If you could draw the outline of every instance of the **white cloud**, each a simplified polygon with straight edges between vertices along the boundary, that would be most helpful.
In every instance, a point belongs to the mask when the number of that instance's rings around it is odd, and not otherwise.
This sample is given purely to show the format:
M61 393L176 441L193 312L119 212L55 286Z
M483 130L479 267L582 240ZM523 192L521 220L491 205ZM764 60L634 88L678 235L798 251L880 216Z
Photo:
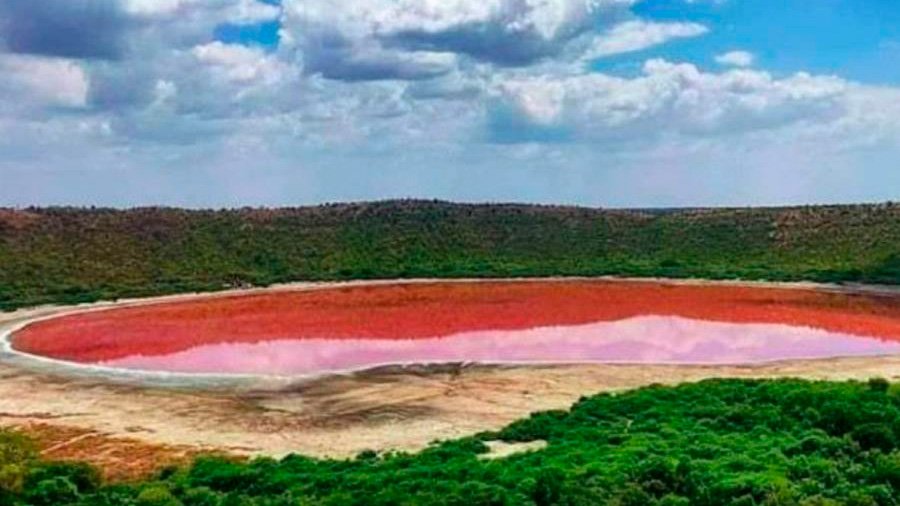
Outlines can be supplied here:
M73 61L67 59L32 56L0 54L0 72L3 76L4 84L0 85L0 89L6 88L9 92L23 96L26 101L41 105L73 107L85 107L89 81L82 67Z
M338 3L328 0L286 0L285 7L288 17L316 25L328 27L339 33L355 36L384 36L404 32L438 33L471 25L480 25L488 28L495 26L509 32L533 32L545 39L555 38L564 31L585 22L591 13L600 9L632 5L636 0L348 0Z
M288 65L266 54L261 50L237 44L226 44L216 41L211 43L194 47L192 53L198 61L208 65L223 75L225 79L233 82L246 83L276 84L284 78L290 71Z
M343 180L350 172L377 185L387 167L442 167L449 186L458 185L460 170L503 170L507 181L523 169L540 179L548 166L573 170L586 179L615 164L615 159L642 160L655 176L665 175L666 162L690 160L730 172L729 158L739 151L744 173L793 154L814 172L821 159L856 159L825 156L841 149L875 149L900 142L900 88L867 86L836 77L799 73L784 78L741 67L710 73L689 64L650 59L635 78L587 71L584 59L636 51L682 38L702 36L708 29L700 24L641 21L630 9L635 0L284 0L283 8L249 0L103 0L123 8L106 18L114 36L73 47L72 37L50 42L41 38L60 15L49 0L30 0L15 19L47 19L19 40L23 55L0 55L0 152L0 180L28 172L21 167L65 167L76 172L98 167L133 167L135 180L155 174L160 161L180 160L186 175L205 170L212 182L224 171L280 165L289 183L305 161L313 178L334 166ZM283 12L281 46L270 50L212 41L217 24L269 21ZM69 19L89 2L80 0L63 12L84 37L100 30L84 16ZM427 194L434 172L397 169L396 180L419 181ZM746 66L747 56L719 55L722 65ZM537 194L557 185L522 182ZM201 179L192 195L204 193L208 180ZM371 197L359 182L354 198ZM477 197L494 198L489 185ZM751 162L745 153L768 152Z
M810 76L802 73L778 80L764 72L734 70L720 74L704 73L691 64L675 64L662 60L650 60L644 64L644 74L632 80L595 73L588 73L557 78L552 76L521 76L500 81L496 89L498 100L522 114L523 121L570 128L582 137L646 139L673 133L688 135L720 135L776 128L793 123L831 121L845 114L847 97L851 94L849 84L839 78Z
M124 0L123 5L126 12L133 14L145 16L168 15L174 13L181 5L183 0Z
M341 2L326 0L284 0L283 29L286 41L297 46L302 53L308 71L336 79L361 80L432 77L451 70L449 56L440 57L449 67L436 70L433 65L436 54L445 53L458 57L463 56L504 66L529 65L540 59L558 54L568 43L591 30L598 16L622 14L637 0L348 0Z
M595 37L590 46L582 58L586 60L624 53L637 51L665 43L673 39L695 37L708 33L708 27L695 23L662 23L633 20L616 25L605 33Z
M756 58L752 53L745 51L731 51L716 56L715 61L721 65L741 67L748 67L753 65Z

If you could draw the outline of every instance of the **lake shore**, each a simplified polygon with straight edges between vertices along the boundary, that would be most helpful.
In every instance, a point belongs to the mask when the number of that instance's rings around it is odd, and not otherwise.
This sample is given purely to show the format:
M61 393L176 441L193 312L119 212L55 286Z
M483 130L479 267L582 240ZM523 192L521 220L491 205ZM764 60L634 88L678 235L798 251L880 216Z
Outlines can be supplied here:
M434 366L388 367L297 382L290 381L231 384L217 384L218 388L196 388L180 383L150 385L90 374L70 374L49 364L7 357L0 364L0 425L20 428L37 436L49 457L87 459L109 470L121 469L135 455L148 455L135 468L135 473L144 472L164 454L176 461L204 451L221 451L236 455L283 455L296 452L316 456L348 457L364 450L417 450L437 439L449 439L501 427L534 411L566 408L585 394L628 389L655 383L674 384L718 377L763 378L788 377L836 380L900 377L900 356L793 361L750 366L586 365L521 366L454 364ZM343 286L393 283L389 280L343 283L304 283L209 294L191 294L65 307L45 307L0 314L0 328L8 329L38 319L132 305L142 305L201 297L219 297L284 290L310 290ZM898 296L900 289L893 287L853 287L804 283L716 282L693 280L638 280L627 281L684 284L712 284L805 289ZM433 282L442 280L412 280L405 283ZM545 281L549 279L525 279L516 282ZM586 278L549 278L561 281Z

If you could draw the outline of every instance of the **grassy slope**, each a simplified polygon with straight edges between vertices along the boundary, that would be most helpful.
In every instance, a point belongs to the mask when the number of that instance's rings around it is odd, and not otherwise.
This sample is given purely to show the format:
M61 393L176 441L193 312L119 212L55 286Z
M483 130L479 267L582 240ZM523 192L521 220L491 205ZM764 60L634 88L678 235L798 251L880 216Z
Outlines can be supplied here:
M467 205L417 201L385 202L267 210L192 211L172 209L109 210L56 208L0 211L0 309L50 302L70 302L291 281L356 278L579 275L620 275L900 283L900 205L876 205L676 211L662 213L516 205Z
M247 464L202 458L190 468L162 473L158 479L138 484L98 489L88 470L78 466L49 466L32 461L12 470L23 478L7 488L7 499L28 505L249 506L327 505L342 506L418 505L489 506L691 506L889 506L900 501L900 401L897 390L882 379L864 383L814 383L795 380L763 381L716 380L671 388L652 387L617 395L604 394L578 402L570 411L540 413L498 432L444 443L417 454L376 455L370 451L348 461L318 460L293 455L282 460L262 459ZM483 441L498 438L509 441L547 440L547 449L491 462L477 458L486 450ZM0 504L4 485L0 479Z

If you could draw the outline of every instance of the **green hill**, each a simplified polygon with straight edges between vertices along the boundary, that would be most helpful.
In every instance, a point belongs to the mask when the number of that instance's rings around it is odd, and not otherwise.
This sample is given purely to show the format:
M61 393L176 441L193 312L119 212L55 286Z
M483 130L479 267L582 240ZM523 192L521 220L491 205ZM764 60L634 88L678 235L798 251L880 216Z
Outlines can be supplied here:
M775 208L666 210L616 210L524 205L466 205L432 201L389 201L277 209L195 210L144 208L127 210L67 208L0 209L0 308L8 309L49 302L62 303L292 281L361 278L544 276L551 275L615 275L900 283L900 204Z

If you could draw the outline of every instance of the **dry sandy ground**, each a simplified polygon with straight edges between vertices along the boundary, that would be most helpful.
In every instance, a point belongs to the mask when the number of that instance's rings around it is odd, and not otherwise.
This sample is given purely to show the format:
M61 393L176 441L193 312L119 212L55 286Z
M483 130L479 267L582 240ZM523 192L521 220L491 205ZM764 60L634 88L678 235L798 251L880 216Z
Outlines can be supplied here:
M604 391L628 389L653 383L674 384L714 377L798 377L824 379L900 378L900 356L788 362L755 366L657 366L635 365L499 366L452 365L436 367L390 368L277 386L246 383L237 388L205 389L134 385L98 377L73 375L20 363L0 361L0 426L17 427L36 436L48 457L86 459L102 466L112 478L130 478L147 472L157 463L178 463L198 453L219 450L235 455L283 455L294 452L317 456L347 457L364 450L417 450L431 442L496 429L535 411L568 407L581 396ZM44 308L0 315L0 327L43 314L65 314L73 308Z

